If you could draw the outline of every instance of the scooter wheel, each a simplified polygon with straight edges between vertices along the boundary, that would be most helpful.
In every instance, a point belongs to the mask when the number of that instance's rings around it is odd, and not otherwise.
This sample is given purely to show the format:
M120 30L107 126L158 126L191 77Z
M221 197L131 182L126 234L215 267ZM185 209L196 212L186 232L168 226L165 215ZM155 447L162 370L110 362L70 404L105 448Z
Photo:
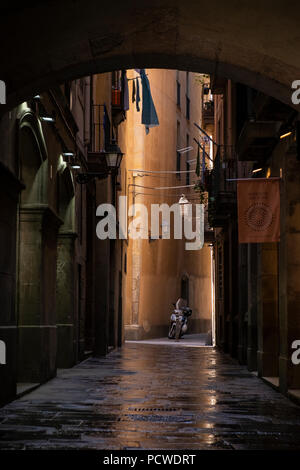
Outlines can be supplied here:
M180 337L181 331L181 326L180 322L176 322L175 340L178 341Z
M175 324L172 324L172 326L170 328L168 336L169 339L174 339L175 335Z

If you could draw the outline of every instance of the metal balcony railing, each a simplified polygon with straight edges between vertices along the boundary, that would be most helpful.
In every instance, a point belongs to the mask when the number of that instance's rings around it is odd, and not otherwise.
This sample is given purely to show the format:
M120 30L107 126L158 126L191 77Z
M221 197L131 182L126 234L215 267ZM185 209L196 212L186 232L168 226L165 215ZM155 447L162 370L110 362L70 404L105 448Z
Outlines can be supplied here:
M92 107L91 133L92 138L91 141L91 152L104 152L111 141L111 125L108 113L105 105L99 104L93 104Z
M234 146L217 146L214 161L213 169L210 175L209 201L208 206L208 215L209 225L212 227L224 227L229 219L230 215L236 211L236 187L237 167L237 162Z
M214 102L210 100L206 100L208 101L204 101L203 106L202 117L203 121L203 125L212 124L214 123Z
M213 169L211 173L211 195L215 198L221 194L228 193L236 193L236 181L231 181L229 180L237 178L237 160L235 150L233 146L223 146L219 145L216 150L214 161Z

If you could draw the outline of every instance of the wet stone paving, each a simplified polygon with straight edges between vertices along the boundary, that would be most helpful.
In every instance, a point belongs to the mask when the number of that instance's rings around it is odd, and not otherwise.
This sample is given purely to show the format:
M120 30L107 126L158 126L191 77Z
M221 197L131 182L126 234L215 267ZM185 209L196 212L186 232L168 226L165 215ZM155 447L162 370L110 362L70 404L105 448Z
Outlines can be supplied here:
M71 369L60 371L55 379L8 405L0 409L0 449L204 449L245 449L249 450L268 449L300 449L300 408L281 395L227 356L210 347L178 347L162 345L127 343L124 347L111 353L105 358L91 358Z

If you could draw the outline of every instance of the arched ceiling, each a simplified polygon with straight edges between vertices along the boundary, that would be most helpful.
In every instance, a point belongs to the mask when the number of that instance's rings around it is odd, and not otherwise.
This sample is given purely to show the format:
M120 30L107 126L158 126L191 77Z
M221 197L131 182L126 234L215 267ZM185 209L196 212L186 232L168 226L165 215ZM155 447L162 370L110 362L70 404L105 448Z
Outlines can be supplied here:
M110 71L114 69L138 67L151 68L170 68L212 73L242 82L291 105L291 83L300 77L300 2L277 0L185 0L180 2L176 0L116 0L112 2L95 0L47 0L33 1L28 0L23 7L16 9L13 2L1 2L0 13L2 22L0 31L1 49L0 79L6 81L8 106L1 106L2 110L10 108L37 92L43 91L55 83L85 75Z

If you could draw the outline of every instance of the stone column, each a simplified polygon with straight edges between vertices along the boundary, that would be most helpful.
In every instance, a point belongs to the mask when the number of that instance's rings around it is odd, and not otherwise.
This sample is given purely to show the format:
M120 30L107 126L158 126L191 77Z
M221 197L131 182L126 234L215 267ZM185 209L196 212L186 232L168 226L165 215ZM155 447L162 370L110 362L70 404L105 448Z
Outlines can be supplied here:
M247 357L247 361L248 369L251 371L257 370L257 302L257 244L248 244L248 326Z
M57 348L56 339L56 268L57 246L57 234L59 226L62 222L58 217L46 204L24 205L20 209L19 275L18 290L18 382L41 383L56 375L56 352Z
M142 239L137 239L135 240L130 240L130 243L132 243L131 275L132 281L132 290L131 292L132 306L131 323L125 325L125 338L129 340L138 340L143 338L143 327L140 321L139 309L140 303L140 294L141 272L142 250Z
M278 377L279 351L279 336L278 313L278 252L277 243L265 243L258 245L258 310L257 314L258 328L258 350L257 354L258 370L259 377Z
M280 298L279 304L280 318L280 355L279 366L280 388L283 393L293 389L300 389L300 366L292 364L291 357L293 350L291 349L292 341L300 339L300 224L300 163L297 159L295 148L285 155L283 162L283 179L281 185L281 236L279 256Z
M239 276L238 280L239 292L238 300L239 304L238 317L238 327L239 331L238 338L238 359L241 364L245 364L247 360L247 333L248 311L248 248L246 244L239 244L238 250L239 254Z
M57 327L57 368L66 368L71 367L75 364L76 358L74 340L75 328L75 263L74 259L75 249L75 241L77 234L73 232L60 232L58 236L57 253L56 305Z
M95 250L95 321L95 355L106 355L108 351L109 333L109 296L110 274L110 239L100 240L96 237ZM96 205L98 206L102 201L110 202L112 198L108 177L108 179L96 182Z
M226 322L229 326L228 333L228 346L229 344L228 352L234 357L238 357L238 348L239 332L238 328L239 308L239 269L238 246L238 240L237 221L229 224L228 235L229 235L228 242L228 251L223 253L228 257L224 259L224 266L228 265L228 269L225 271L224 280L226 283L224 293L225 310Z

